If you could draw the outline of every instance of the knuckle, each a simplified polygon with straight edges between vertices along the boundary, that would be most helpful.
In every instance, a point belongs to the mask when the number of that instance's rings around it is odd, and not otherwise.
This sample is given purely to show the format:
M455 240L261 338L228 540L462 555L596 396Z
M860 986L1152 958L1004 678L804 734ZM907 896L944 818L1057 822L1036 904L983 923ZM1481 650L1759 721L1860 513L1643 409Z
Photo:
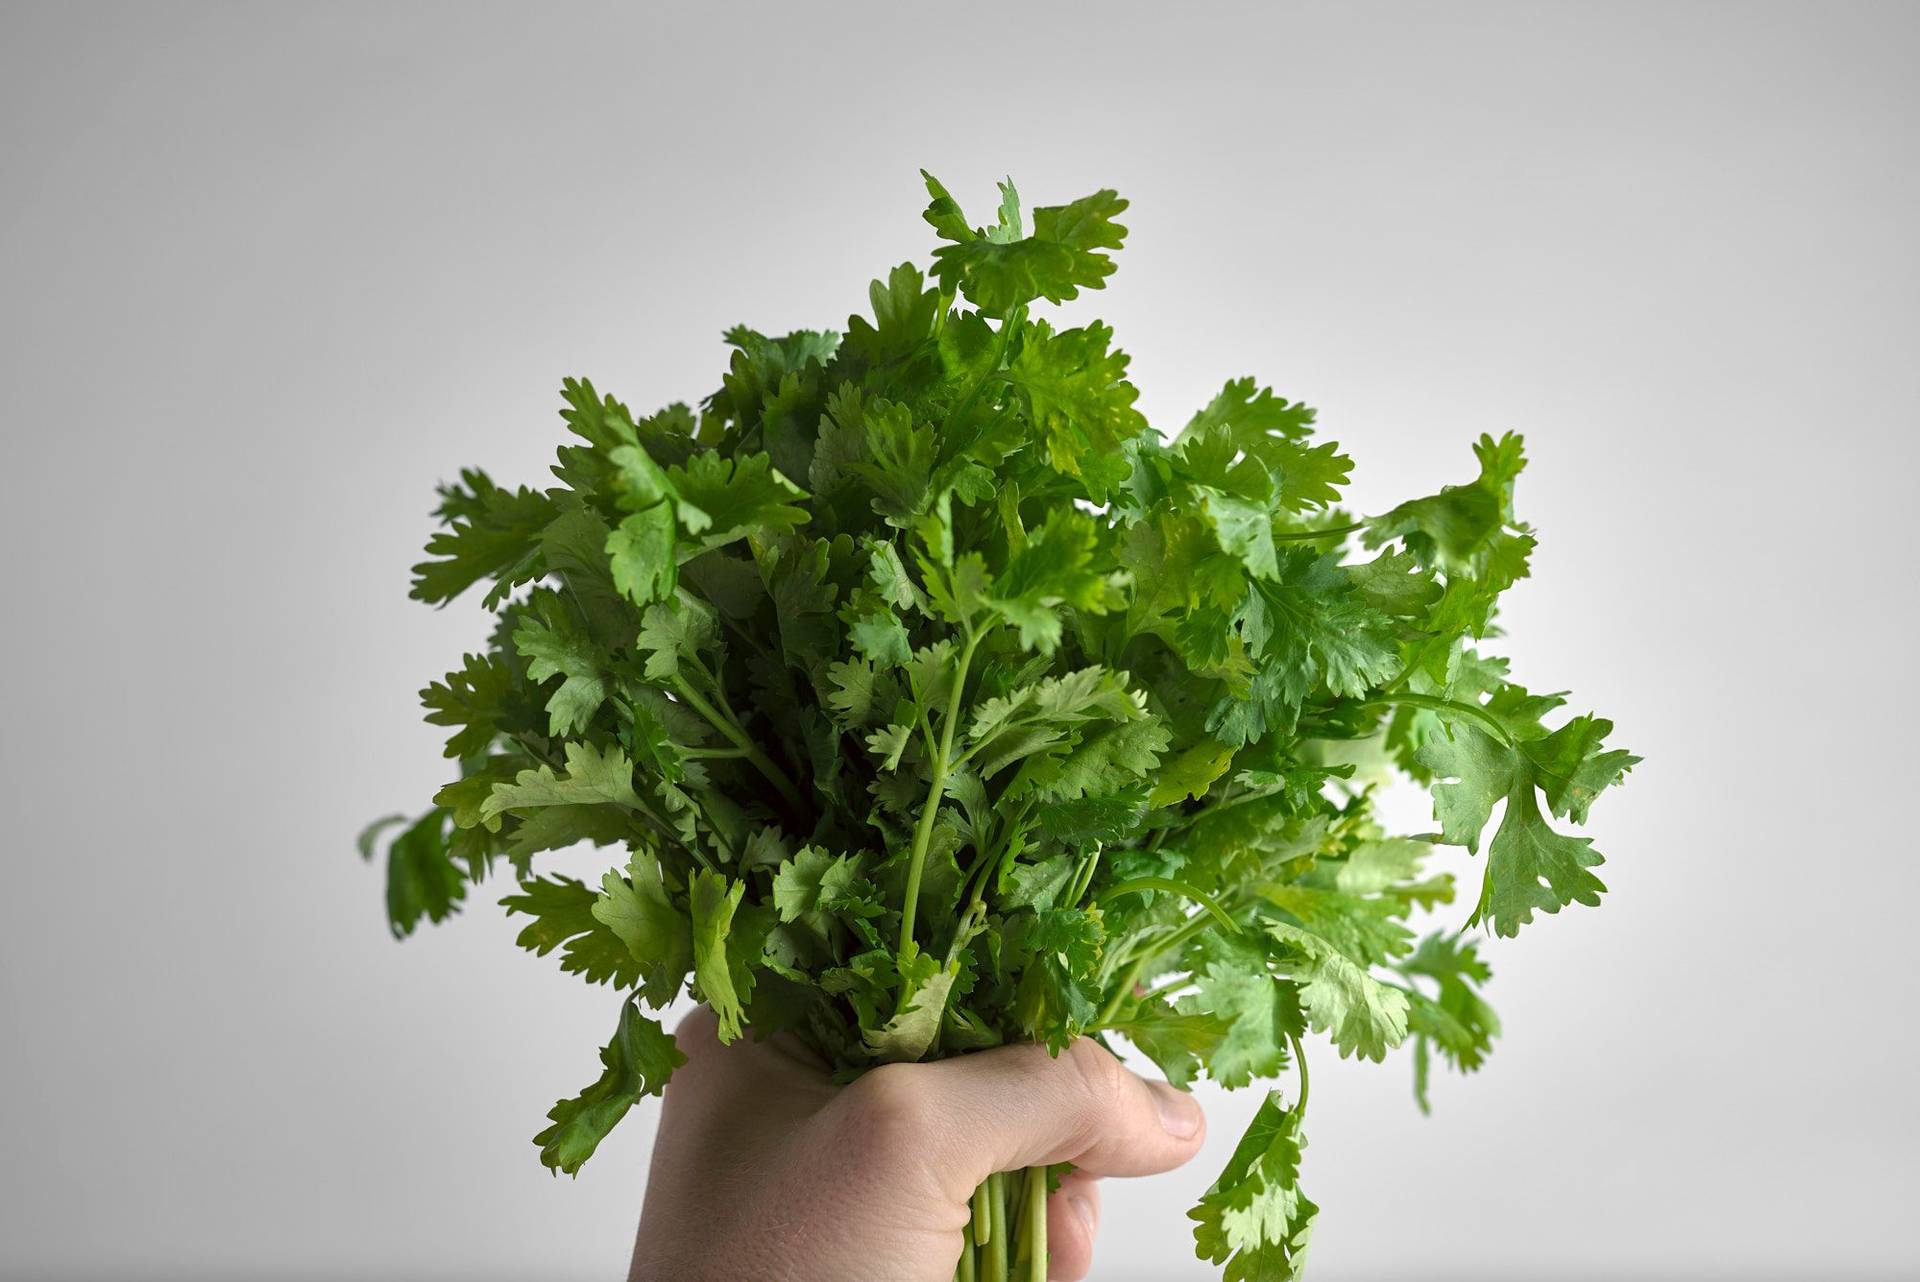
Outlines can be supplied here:
M1112 1122L1131 1102L1129 1074L1119 1060L1089 1039L1082 1039L1073 1043L1067 1050L1084 1096L1090 1119L1100 1123Z
M890 1064L873 1068L849 1087L842 1097L848 1105L846 1123L849 1141L885 1147L925 1129L932 1103L919 1075L907 1064Z

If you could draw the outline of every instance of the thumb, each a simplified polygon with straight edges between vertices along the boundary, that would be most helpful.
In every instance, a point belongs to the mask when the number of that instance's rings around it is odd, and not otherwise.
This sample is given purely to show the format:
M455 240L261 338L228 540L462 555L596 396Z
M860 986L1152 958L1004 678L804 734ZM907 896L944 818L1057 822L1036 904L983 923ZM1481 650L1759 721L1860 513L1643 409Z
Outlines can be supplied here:
M1163 1082L1149 1082L1133 1074L1097 1042L1080 1038L1055 1058L1039 1045L1008 1046L930 1063L882 1068L862 1079L916 1116L924 1151L937 1155L938 1176L962 1199L993 1172L1068 1162L1094 1176L1139 1176L1174 1169L1194 1157L1204 1137L1204 1116L1193 1097Z

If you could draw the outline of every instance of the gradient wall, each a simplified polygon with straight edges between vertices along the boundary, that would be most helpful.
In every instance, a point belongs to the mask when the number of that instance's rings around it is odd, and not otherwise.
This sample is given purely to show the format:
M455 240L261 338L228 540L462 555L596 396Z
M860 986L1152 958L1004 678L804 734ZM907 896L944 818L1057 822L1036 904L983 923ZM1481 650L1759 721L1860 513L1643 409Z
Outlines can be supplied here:
M1508 1035L1478 1080L1441 1079L1431 1121L1414 1113L1406 1069L1317 1062L1307 1179L1321 1204L1319 1279L1916 1276L1914 844L1915 406L1920 403L1919 6L1905 4L415 6L0 6L0 529L8 573L0 636L0 1273L6 1276L610 1278L621 1270L643 1182L652 1112L642 1107L577 1182L550 1180L528 1142L550 1101L590 1079L612 1001L509 946L515 928L486 910L397 946L350 839L365 818L421 804L445 772L412 695L481 634L474 609L426 610L405 600L435 481L467 462L535 481L558 439L557 384L578 372L646 408L716 386L725 325L838 326L890 264L929 253L917 166L983 210L1003 172L1040 204L1112 184L1135 202L1114 286L1070 311L1115 323L1156 422L1175 428L1228 377L1250 372L1311 403L1358 461L1353 499L1365 511L1470 475L1473 435L1523 428L1534 460L1519 496L1543 546L1507 617L1521 678L1609 714L1648 764L1596 814L1611 896L1491 948ZM1102 1279L1197 1279L1182 1212L1224 1158L1255 1097L1208 1094L1214 1141L1190 1171L1108 1191ZM1393 813L1418 828L1420 798L1395 796Z

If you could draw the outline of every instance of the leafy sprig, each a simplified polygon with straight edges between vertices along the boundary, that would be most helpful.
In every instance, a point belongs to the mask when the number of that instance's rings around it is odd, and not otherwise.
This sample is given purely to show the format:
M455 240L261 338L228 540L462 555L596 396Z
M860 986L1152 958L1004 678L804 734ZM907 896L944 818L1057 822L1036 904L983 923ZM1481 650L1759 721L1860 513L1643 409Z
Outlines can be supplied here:
M419 819L381 821L362 840L370 858L386 840L388 913L397 936L456 911L472 883L508 875L524 948L625 993L598 1080L555 1107L537 1142L549 1167L574 1173L639 1096L658 1092L681 1058L651 1015L687 989L717 1012L721 1035L799 1035L842 1074L1013 1041L1128 1040L1181 1086L1203 1075L1231 1088L1294 1071L1294 1102L1274 1092L1195 1216L1199 1252L1237 1278L1295 1277L1317 1212L1299 1188L1308 1039L1323 1035L1340 1055L1379 1060L1410 1040L1418 1100L1426 1108L1432 1057L1472 1072L1498 1034L1479 940L1443 927L1416 942L1412 918L1453 901L1452 878L1426 870L1436 843L1485 853L1466 921L1509 937L1542 913L1599 901L1598 851L1566 830L1636 763L1591 714L1547 724L1565 698L1529 694L1486 652L1499 595L1527 574L1535 537L1512 504L1524 457L1518 436L1479 439L1475 477L1362 519L1339 506L1353 464L1303 405L1236 378L1169 440L1148 427L1112 331L1097 322L1063 329L1031 312L1106 286L1127 203L1110 190L1024 216L1010 182L991 225L975 226L930 175L933 273L896 266L839 334L735 331L720 391L642 418L584 380L566 382L555 486L506 490L474 468L446 487L412 595L438 605L480 586L497 621L487 645L420 694L460 770ZM1432 787L1438 831L1405 838L1383 833L1349 765L1370 752ZM537 870L542 854L583 842L615 849L598 887Z

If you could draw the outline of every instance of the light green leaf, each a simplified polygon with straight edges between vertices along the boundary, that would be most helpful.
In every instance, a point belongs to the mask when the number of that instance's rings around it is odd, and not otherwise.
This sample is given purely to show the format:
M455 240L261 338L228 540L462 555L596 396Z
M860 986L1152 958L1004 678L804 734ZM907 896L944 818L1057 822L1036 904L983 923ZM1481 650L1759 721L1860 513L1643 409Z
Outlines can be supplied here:
M639 1097L661 1093L672 1072L687 1061L670 1037L657 1022L643 1015L631 999L623 1005L615 1036L600 1053L605 1072L575 1098L559 1101L547 1115L552 1124L533 1138L541 1150L541 1162L557 1174L562 1171L574 1176Z
M745 882L730 882L723 874L703 869L693 872L690 883L695 983L702 998L719 1019L718 1036L723 1044L739 1038L742 1028L744 995L727 947L728 935L746 888Z
M674 905L665 887L660 862L650 850L634 849L625 876L614 870L604 875L601 892L591 907L591 916L619 939L645 979L644 996L650 1005L661 1009L676 996L694 961L692 931L687 917Z

